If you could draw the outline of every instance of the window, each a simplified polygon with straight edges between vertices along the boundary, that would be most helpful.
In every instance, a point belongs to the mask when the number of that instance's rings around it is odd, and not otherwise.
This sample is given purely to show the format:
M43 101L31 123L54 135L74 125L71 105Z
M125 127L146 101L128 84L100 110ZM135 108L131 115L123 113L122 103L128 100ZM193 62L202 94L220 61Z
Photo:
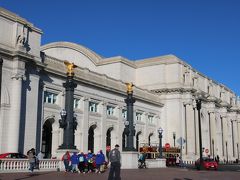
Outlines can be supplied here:
M148 121L151 125L152 124L154 123L153 118L152 114L151 116L150 114L148 117Z
M89 102L89 111L92 112L98 112L98 107L97 109L98 105L96 102Z
M107 106L107 115L113 116L114 114L114 107L112 106Z
M79 109L80 109L80 99L74 99L74 108Z
M127 110L123 109L122 112L122 117L125 119L127 119Z
M142 113L136 113L136 119L137 121L141 121L142 117Z
M56 104L57 96L58 95L53 93L46 91L44 93L44 101L45 103Z

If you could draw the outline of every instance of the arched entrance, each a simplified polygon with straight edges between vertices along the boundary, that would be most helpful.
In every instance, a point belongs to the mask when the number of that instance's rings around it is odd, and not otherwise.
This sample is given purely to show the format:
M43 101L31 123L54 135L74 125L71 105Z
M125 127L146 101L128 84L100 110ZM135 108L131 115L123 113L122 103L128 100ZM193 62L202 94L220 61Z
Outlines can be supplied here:
M51 158L52 144L52 124L49 118L48 120L46 120L43 126L42 139L42 147L41 149L44 155L44 158Z
M113 127L111 127L107 130L106 137L106 146L109 147L111 147L111 132L113 129ZM106 155L108 159L109 157L109 152L108 148L106 148L107 150L106 151Z
M143 132L139 131L136 135L136 148L138 152L139 146L139 135Z
M148 145L151 146L151 138L153 135L153 133L150 133L148 137Z
M96 125L92 125L89 129L88 134L88 150L91 150L91 152L94 152L94 131L96 127Z

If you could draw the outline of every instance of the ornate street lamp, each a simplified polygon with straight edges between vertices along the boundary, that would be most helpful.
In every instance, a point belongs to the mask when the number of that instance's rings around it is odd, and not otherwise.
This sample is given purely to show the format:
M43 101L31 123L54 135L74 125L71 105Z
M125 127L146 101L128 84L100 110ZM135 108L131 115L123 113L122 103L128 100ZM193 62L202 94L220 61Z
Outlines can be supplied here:
M127 120L125 122L124 134L126 134L127 138L127 144L125 148L124 147L124 151L136 151L136 149L134 147L134 143L135 129L133 119L133 106L135 102L135 98L133 96L133 83L126 83L127 87L127 99L126 97L125 101L127 108Z
M67 123L66 124L66 119L67 113L65 109L62 109L60 113L61 119L59 120L60 128L65 128Z
M203 160L202 151L203 147L202 149L202 139L201 124L201 110L202 100L207 98L210 95L206 95L202 93L198 93L194 96L196 96L196 107L198 111L198 115L199 129L199 147L200 161L200 165L199 169L201 169L203 164Z
M163 129L161 127L158 129L159 137L159 158L160 158L164 157L162 155L162 137Z
M176 136L176 132L173 132L174 145L175 148L175 142Z
M74 92L74 90L77 86L73 79L74 75L74 71L73 71L77 66L72 63L67 62L69 61L64 61L64 63L67 67L67 79L65 83L63 83L66 93L65 94L65 109L64 109L60 112L61 118L61 120L59 120L60 128L62 128L64 129L63 140L63 144L58 148L61 149L66 149L71 150L71 149L75 150L76 148L76 146L74 144L74 135L76 127L77 127L76 116L74 116L73 106L74 102L74 96L73 98Z

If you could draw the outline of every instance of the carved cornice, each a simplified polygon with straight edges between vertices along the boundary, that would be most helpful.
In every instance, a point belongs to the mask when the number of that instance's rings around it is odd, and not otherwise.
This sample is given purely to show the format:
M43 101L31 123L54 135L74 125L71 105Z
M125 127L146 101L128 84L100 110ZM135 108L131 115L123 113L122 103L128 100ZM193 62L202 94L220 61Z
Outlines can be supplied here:
M164 89L160 89L150 90L156 94L170 94L181 93L179 94L188 93L195 93L197 90L193 88L162 88Z
M32 23L31 23L25 19L21 17L16 14L9 11L5 9L0 7L0 16L4 17L14 22L16 22L24 25L29 27L33 30L37 32L42 34L43 33L41 29L34 27Z

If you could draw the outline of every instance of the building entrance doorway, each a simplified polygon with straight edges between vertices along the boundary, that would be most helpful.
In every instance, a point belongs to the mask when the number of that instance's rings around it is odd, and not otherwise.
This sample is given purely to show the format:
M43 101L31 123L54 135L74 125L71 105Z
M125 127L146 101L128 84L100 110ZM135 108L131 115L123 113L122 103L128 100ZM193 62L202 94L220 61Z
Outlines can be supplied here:
M42 139L42 146L41 151L43 152L44 156L44 158L51 158L52 144L52 124L49 119L47 120L46 120L43 126Z
M136 146L137 152L139 149L139 134L140 136L142 132L140 130L136 135Z
M106 148L106 155L108 159L109 157L109 151L110 153L109 149L111 149L108 147L111 147L111 132L113 129L113 127L111 127L107 130L106 137L106 146L109 148Z
M91 150L92 153L94 153L94 131L96 127L96 125L92 125L89 129L88 134L88 150Z

